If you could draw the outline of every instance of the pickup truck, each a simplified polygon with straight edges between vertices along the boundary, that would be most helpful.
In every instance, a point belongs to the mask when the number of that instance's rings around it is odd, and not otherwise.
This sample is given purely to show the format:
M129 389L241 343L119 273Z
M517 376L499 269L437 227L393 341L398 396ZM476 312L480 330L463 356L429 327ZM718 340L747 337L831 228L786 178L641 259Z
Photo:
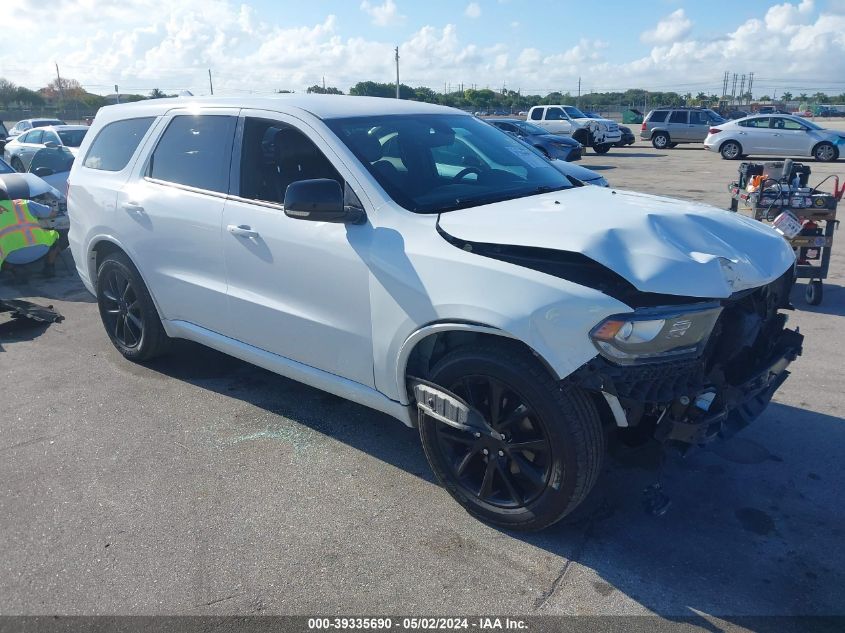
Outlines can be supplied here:
M528 121L545 129L550 133L569 135L586 147L592 147L596 153L603 154L608 152L613 145L621 140L621 132L617 123L607 119L588 116L575 107L567 105L532 106L527 116Z

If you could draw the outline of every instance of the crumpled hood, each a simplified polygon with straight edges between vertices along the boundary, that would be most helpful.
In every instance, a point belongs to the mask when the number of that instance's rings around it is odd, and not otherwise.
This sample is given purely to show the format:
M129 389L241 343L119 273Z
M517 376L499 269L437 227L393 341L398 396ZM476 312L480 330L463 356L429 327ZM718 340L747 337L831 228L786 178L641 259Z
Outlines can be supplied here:
M794 262L794 253L784 238L768 226L744 216L707 205L644 194L593 187L581 187L573 189L444 213L440 216L439 227L450 235L465 241L541 248L581 253L619 274L641 291L706 298L725 298L738 291L765 285L780 277Z
M59 200L63 200L64 196L56 189L41 178L31 173L16 173L12 174L0 174L0 186L5 189L10 199L30 199L48 193L52 195Z

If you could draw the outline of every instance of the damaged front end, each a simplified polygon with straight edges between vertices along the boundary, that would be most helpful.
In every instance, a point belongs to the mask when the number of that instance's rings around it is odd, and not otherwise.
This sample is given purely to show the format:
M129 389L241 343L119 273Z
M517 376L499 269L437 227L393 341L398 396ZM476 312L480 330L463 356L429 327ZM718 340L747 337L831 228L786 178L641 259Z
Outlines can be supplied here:
M704 443L717 437L729 437L758 417L789 374L786 367L802 353L803 334L785 327L787 318L779 309L790 309L789 295L793 282L792 268L777 280L759 288L743 291L723 300L662 308L648 308L606 319L590 333L599 354L568 377L565 381L602 394L618 426L639 437L653 436L659 440L686 446Z

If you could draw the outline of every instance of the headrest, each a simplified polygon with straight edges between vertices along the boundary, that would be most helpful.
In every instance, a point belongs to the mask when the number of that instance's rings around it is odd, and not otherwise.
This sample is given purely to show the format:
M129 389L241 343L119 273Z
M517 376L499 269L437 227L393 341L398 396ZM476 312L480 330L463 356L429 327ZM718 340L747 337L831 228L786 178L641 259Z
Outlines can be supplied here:
M383 157L383 148L376 137L365 133L358 133L350 136L349 143L360 155L367 162L372 163Z

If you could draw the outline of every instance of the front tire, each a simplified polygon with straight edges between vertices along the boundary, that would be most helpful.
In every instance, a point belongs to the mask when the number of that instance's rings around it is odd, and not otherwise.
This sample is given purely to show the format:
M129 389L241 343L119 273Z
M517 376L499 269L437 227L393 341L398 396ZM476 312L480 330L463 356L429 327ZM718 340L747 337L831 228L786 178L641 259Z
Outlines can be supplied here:
M600 144L593 147L596 154L605 154L609 152L612 146L611 144Z
M120 252L115 252L106 256L98 268L97 281L97 301L102 322L113 345L126 358L134 362L141 362L149 360L164 353L169 346L170 339L165 333L153 301L138 271L126 255Z
M728 160L736 160L742 157L742 149L739 143L735 141L727 141L720 147L720 153L723 159Z
M838 150L834 145L828 142L821 142L813 149L813 156L817 162L832 162L838 160Z
M485 522L514 530L540 530L570 514L582 502L594 486L602 469L605 451L605 439L599 415L590 397L578 388L563 388L533 356L524 350L502 345L492 345L479 348L460 348L444 356L430 372L429 379L462 398L481 413L490 428L501 434L501 438L461 431L428 417L421 420L419 429L425 454L439 482L469 513Z

